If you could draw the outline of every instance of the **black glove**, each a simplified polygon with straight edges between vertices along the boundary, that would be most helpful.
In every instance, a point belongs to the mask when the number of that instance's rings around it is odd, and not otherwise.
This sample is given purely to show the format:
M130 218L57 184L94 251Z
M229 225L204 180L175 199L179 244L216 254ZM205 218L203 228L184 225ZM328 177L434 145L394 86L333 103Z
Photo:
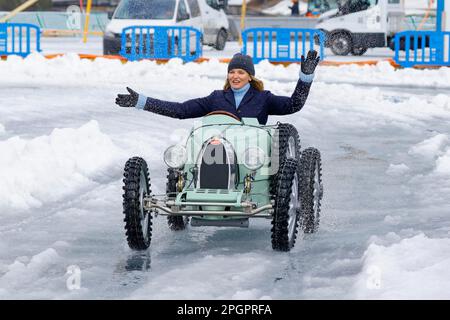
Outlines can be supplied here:
M309 74L313 74L320 60L320 55L319 57L317 51L313 50L310 50L307 55L306 61L304 56L302 54L301 59L301 69L302 73L309 75Z
M117 98L116 99L116 104L120 106L121 107L135 107L138 101L139 94L128 87L127 86L127 91L131 94L118 94Z

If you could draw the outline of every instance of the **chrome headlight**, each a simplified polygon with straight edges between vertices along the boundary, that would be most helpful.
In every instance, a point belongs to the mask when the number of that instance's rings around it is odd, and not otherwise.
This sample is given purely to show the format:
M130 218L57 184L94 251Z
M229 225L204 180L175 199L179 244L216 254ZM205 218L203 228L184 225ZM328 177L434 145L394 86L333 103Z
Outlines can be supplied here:
M173 145L168 148L164 153L164 162L171 168L177 169L183 167L187 160L187 153L186 148L180 145Z
M264 151L261 148L257 147L249 147L244 151L243 158L243 162L246 167L250 170L254 171L259 169L260 168L264 165L266 155Z

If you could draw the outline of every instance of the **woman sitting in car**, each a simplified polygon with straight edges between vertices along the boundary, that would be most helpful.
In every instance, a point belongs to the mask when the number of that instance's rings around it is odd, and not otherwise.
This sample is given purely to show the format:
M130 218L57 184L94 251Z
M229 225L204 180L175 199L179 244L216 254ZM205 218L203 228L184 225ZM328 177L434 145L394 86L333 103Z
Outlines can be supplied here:
M308 96L314 76L314 72L320 60L316 51L309 51L306 59L302 55L301 68L297 84L291 97L274 95L269 91L264 90L263 82L255 77L255 68L251 57L238 53L234 55L229 64L227 78L223 90L215 90L209 96L190 100L183 102L173 102L156 99L138 93L127 87L129 94L119 94L116 99L116 104L122 107L132 107L179 119L184 119L201 117L215 111L224 111L230 113L238 118L247 117L257 118L260 124L266 124L269 115L288 115L299 111L304 105Z

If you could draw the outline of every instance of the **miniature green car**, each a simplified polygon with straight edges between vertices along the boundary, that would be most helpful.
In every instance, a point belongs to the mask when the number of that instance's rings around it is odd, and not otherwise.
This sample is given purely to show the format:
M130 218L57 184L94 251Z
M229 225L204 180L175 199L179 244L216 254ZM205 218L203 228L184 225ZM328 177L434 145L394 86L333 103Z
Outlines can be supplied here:
M125 165L123 205L126 236L130 248L138 250L146 250L150 245L152 233L152 219L159 215L166 216L171 230L184 230L189 223L194 226L248 227L250 218L270 219L272 223L271 234L273 250L288 251L294 246L299 226L306 233L312 233L318 230L320 207L323 193L320 152L311 147L300 152L300 140L297 130L291 124L260 125L256 118L246 118L240 119L224 111L215 111L205 116L195 125L184 143L169 147L164 154L164 159L169 168L165 195L159 197L151 194L147 163L144 159L137 157L130 158Z

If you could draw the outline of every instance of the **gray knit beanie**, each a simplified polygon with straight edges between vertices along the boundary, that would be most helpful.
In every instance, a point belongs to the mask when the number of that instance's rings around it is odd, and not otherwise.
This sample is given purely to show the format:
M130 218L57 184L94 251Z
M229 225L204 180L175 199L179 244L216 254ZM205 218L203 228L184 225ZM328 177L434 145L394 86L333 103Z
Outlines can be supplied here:
M249 73L250 75L254 76L255 74L255 70L254 65L252 59L249 55L244 55L240 53L238 53L233 56L228 66L228 72L233 69L242 69Z

